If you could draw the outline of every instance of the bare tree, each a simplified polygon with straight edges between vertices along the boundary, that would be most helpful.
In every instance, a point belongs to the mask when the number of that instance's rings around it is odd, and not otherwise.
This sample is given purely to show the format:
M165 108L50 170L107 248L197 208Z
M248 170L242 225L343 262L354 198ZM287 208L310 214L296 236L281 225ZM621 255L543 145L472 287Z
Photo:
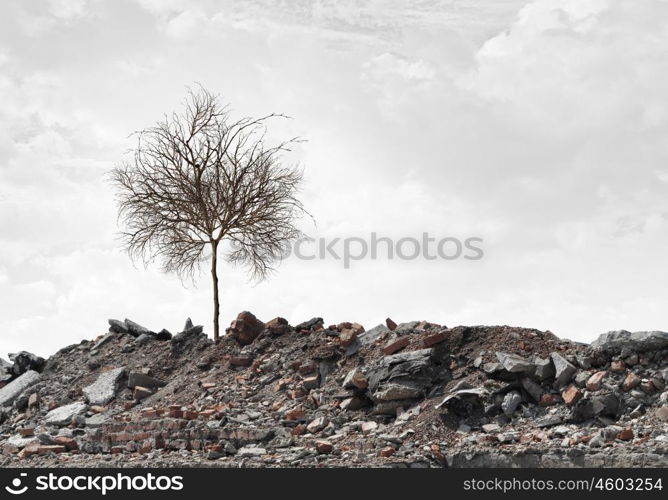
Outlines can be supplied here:
M229 261L247 266L253 279L264 279L280 257L286 243L301 235L295 224L297 219L307 213L296 196L302 179L302 171L294 165L283 164L282 157L297 140L293 139L273 145L266 144L267 121L284 116L272 114L259 118L245 118L233 121L217 97L201 87L188 91L183 110L165 117L154 126L136 133L137 143L128 160L113 169L110 179L117 189L119 219L124 226L122 236L125 248L133 259L140 259L146 265L156 260L160 260L163 272L175 272L181 279L194 278L202 263L210 257L214 308L214 339L220 338L219 317L220 313L218 263L222 242L231 243L223 256Z

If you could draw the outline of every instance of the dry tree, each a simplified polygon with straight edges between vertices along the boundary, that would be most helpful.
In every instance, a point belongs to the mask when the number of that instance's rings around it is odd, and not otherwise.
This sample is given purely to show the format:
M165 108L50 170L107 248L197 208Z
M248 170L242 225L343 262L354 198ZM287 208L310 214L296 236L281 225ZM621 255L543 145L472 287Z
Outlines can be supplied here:
M189 90L182 110L165 117L154 126L136 133L137 143L126 160L111 171L111 182L116 188L122 241L132 259L140 260L146 265L158 259L164 272L174 272L183 280L195 277L201 265L210 258L213 284L214 322L214 339L220 338L219 317L220 313L218 263L221 256L230 262L247 266L253 279L264 279L282 254L287 243L301 236L295 221L307 213L297 196L303 173L296 165L283 163L283 156L298 139L270 145L266 139L268 121L284 115L271 114L260 118L232 120L226 107L221 104L217 96L200 87L196 90Z

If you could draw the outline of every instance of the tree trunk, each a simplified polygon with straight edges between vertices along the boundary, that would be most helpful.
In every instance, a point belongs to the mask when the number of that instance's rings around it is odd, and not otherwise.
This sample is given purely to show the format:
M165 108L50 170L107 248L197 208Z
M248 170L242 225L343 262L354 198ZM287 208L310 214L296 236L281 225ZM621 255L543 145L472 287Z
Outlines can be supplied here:
M219 323L220 304L219 303L219 290L217 268L217 242L212 242L212 265L211 270L213 282L213 292L214 312L213 316L214 326L214 341L218 341L220 336Z

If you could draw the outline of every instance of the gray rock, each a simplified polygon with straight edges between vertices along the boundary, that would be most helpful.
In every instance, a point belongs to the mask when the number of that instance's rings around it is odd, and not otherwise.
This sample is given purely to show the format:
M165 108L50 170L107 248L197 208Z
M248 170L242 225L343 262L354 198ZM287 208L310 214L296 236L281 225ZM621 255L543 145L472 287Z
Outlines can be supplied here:
M187 330L186 329L183 333L186 335L198 335L203 333L203 326L201 325L196 325Z
M598 349L611 353L619 353L623 348L629 351L640 352L659 350L668 347L668 332L658 331L649 331L631 332L624 330L620 330L601 334L595 341L591 343L591 348Z
M360 389L365 387L357 387L355 382L358 378L362 380L366 380L366 377L359 368L354 368L348 372L341 386L345 389Z
M344 352L347 357L351 356L355 354L359 351L362 346L362 345L358 338L355 338L353 342L345 348Z
M572 410L570 418L572 422L581 422L592 419L596 417L603 417L616 418L619 411L620 401L616 395L611 393L599 395L589 398L585 398L577 401Z
M423 349L390 355L383 358L383 364L388 365L393 365L401 363L414 362L428 362L433 354L434 352L433 348L426 348L428 349Z
M539 418L534 421L534 425L539 428L543 428L561 424L562 422L562 417L558 415L548 415Z
M18 376L30 370L40 372L42 371L46 363L44 358L35 355L26 351L22 351L13 354L9 354L9 359L13 362L12 371L15 376Z
M105 405L114 398L119 387L120 380L126 368L122 367L106 371L99 375L96 381L83 389L83 393L86 400L90 405Z
M487 374L491 376L494 376L504 371L503 365L501 363L491 362L487 362L482 365L482 370Z
M501 407L503 411L506 416L511 417L521 403L522 401L522 397L518 391L511 391L506 394L502 402Z
M520 382L523 388L536 403L539 402L544 391L541 386L530 379L525 377Z
M100 339L95 343L91 349L91 353L95 354L102 347L120 335L118 332L111 331L106 334Z
M0 407L10 406L21 393L34 384L40 379L40 373L31 370L26 372L5 386L0 389Z
M390 383L382 385L380 388L373 393L373 399L379 401L390 401L408 399L415 399L423 396L424 392L421 386L416 384L412 384L407 381L400 383Z
M505 444L519 441L520 437L520 433L518 432L509 432L505 433L499 434L497 436L499 440L499 442Z
M385 333L390 331L385 325L380 324L358 335L358 339L362 345L368 345L374 343L379 337Z
M482 407L482 399L488 395L488 391L484 388L468 388L455 391L447 395L435 408L438 409L444 406L447 407L450 402L454 400L467 400L473 402L477 406Z
M576 360L579 367L586 370L590 369L592 366L592 359L588 356L587 356L580 354L576 355Z
M486 424L482 425L482 430L486 433L495 433L500 432L501 428L498 424L494 423L489 423L491 424Z
M496 352L496 357L506 370L512 373L533 373L535 369L535 365L531 361L514 354L500 352Z
M87 408L87 404L81 402L74 403L56 408L47 413L44 419L44 423L52 425L61 426L69 425L75 416L79 415L85 412Z
M236 456L241 457L253 457L260 456L268 454L267 453L266 449L257 447L246 446L241 448L236 452Z
M90 417L85 420L85 426L91 428L97 428L110 421L110 417L109 417L103 413L99 413Z
M394 332L400 335L402 334L409 333L417 327L420 322L418 321L412 321L408 322L402 323L395 328Z
M113 319L109 319L108 322L110 326L109 330L110 332L119 333L125 334L129 332L128 328L125 323L119 320Z
M5 445L15 446L18 448L23 448L29 444L33 443L38 442L38 438L34 436L28 437L23 437L19 435L13 435L6 439L4 442Z
M584 387L587 381L590 377L592 374L588 372L583 371L576 373L575 380L575 384L579 387Z
M555 369L551 359L536 358L534 361L536 368L535 375L540 381L545 380L551 378L555 376Z
M145 327L131 320L126 318L125 320L125 324L129 333L134 336L137 337L143 334L147 334L156 335L152 331Z
M301 330L312 330L324 324L323 318L318 317L314 317L295 326L295 330L298 332Z
M0 383L4 382L8 382L10 380L14 377L12 369L13 365L4 359L0 358Z
M168 330L164 329L161 330L161 331L157 333L156 337L156 340L164 341L168 341L172 339L172 335Z
M140 346L146 345L147 344L153 340L154 340L154 336L145 333L140 335L135 339L134 343Z
M194 326L192 321L191 318L187 318L187 319L184 325L183 331L186 331L190 329Z
M150 389L153 389L166 386L166 382L148 375L143 374L139 372L130 372L128 379L128 387L133 389L138 386Z
M561 355L555 352L550 355L555 368L555 387L558 388L562 387L570 382L577 369Z

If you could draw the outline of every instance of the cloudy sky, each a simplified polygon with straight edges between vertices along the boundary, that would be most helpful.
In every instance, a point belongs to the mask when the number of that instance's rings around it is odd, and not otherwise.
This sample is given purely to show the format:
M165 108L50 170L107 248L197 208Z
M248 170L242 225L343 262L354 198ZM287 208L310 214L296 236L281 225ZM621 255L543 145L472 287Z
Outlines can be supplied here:
M132 263L119 247L113 191L103 178L131 146L129 133L147 126L181 104L186 86L198 82L222 96L237 116L282 112L294 118L272 133L307 138L295 154L307 174L302 198L318 223L304 228L315 237L367 236L372 232L391 237L482 237L483 260L363 260L346 269L337 260L285 261L272 278L259 284L248 282L242 269L222 268L223 325L246 308L265 320L280 315L295 323L318 315L328 323L350 320L372 326L390 316L397 321L424 319L443 324L506 324L548 329L561 336L585 342L610 329L668 329L668 2L661 0L520 0L334 1L52 0L4 2L0 27L0 356L23 348L46 356L63 346L104 333L107 318L131 318L154 329L179 330L188 315L211 331L210 286L206 272L195 286Z

